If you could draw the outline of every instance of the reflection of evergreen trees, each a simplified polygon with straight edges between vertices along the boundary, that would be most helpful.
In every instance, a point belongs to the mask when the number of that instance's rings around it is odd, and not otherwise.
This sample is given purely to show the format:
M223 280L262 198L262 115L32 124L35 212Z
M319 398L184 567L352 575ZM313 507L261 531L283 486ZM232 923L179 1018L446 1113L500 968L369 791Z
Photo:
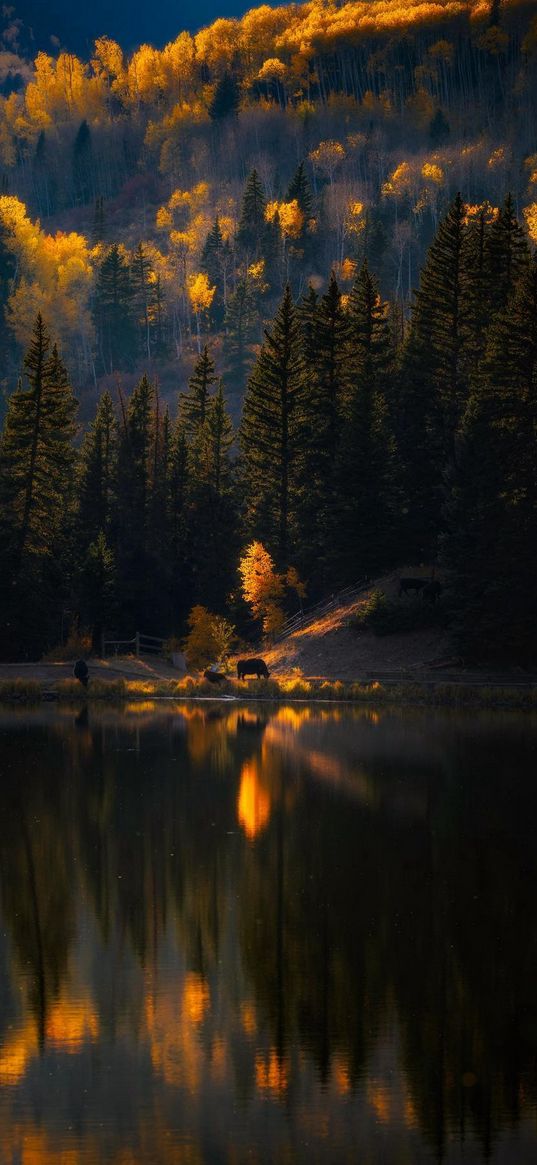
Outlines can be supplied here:
M292 1075L296 1045L327 1083L335 1062L345 1065L352 1087L361 1086L378 1038L395 1008L408 1090L423 1133L439 1155L448 1138L477 1135L485 1153L506 1123L517 1126L521 1104L536 1098L537 1011L533 988L537 966L537 944L533 936L534 887L537 870L533 840L536 806L532 777L534 729L516 719L472 724L438 716L429 728L419 719L412 752L395 720L369 726L365 718L305 722L297 737L277 714L205 712L191 707L172 718L141 717L137 728L115 719L26 733L3 733L0 746L2 772L0 857L2 917L14 959L13 974L27 976L28 1000L41 1042L45 1039L47 1012L63 988L74 943L79 894L91 905L105 951L127 950L147 974L156 966L165 935L173 934L185 967L202 981L219 979L231 919L237 919L242 967L255 998L260 1036L269 1040L282 1077ZM115 1028L114 1007L137 1014L140 1004L122 962L111 998L99 980L108 1031ZM265 812L253 816L249 838L237 821L240 774L246 771L257 780ZM237 1072L245 1072L237 1049Z

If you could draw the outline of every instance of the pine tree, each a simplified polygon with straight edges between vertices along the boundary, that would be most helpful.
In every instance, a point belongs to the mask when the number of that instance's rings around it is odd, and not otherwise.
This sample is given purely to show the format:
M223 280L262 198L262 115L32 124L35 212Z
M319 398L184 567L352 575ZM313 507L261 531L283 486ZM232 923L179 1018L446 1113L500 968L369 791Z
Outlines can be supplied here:
M271 328L265 331L265 339L248 383L240 431L240 443L242 454L242 472L248 481L247 524L249 530L273 548L282 568L288 565L296 517L295 507L299 481L300 459L304 436L304 370L301 349L300 326L288 286Z
M147 548L148 527L155 417L154 413L155 389L145 374L136 387L128 404L120 437L118 486L120 507L120 530L122 543L127 552L143 550Z
M265 212L266 202L262 187L256 170L254 169L249 176L245 187L237 236L237 244L244 251L257 258L263 251L267 225L265 221Z
M118 615L119 605L117 564L113 552L102 529L94 541L89 543L77 578L77 604L81 626L91 631L93 645L95 650L100 652L102 638L107 630L111 632Z
M215 323L221 323L227 300L227 284L232 264L232 254L229 242L223 236L218 216L217 216L211 229L207 236L201 255L200 266L201 271L207 274L210 284L217 289L211 307L211 315Z
M453 458L456 431L468 396L466 340L468 335L465 309L468 271L465 262L465 207L458 195L441 224L427 256L413 307L410 326L402 357L399 384L399 401L397 421L397 442L402 464L403 481L408 513L406 534L407 558L419 562L434 559L441 507L444 475Z
M93 186L93 152L91 131L85 118L81 123L76 136L73 147L73 182L75 202L84 205L90 200Z
M72 498L75 455L73 445L77 404L74 398L67 373L55 345L50 355L50 337L40 313L33 328L32 342L24 360L27 387L20 385L10 398L0 450L0 501L3 527L3 543L16 574L27 555L45 556L53 553Z
M290 183L286 194L285 201L290 202L296 199L306 222L312 217L313 209L313 199L310 184L305 169L304 163L302 160Z
M304 436L302 486L299 492L300 564L302 570L310 578L314 570L319 586L326 582L326 571L333 538L332 511L334 495L334 474L341 433L341 425L348 378L347 319L343 311L338 284L332 272L326 293L316 302L311 291L302 304L299 315L301 329L307 387L306 401L309 423Z
M498 314L489 332L486 352L463 421L456 462L450 481L451 488L446 505L443 553L459 618L458 632L462 650L479 659L488 653L504 660L533 660L537 646L534 611L535 548L537 541L537 262L534 258L505 309Z
M487 233L486 247L487 297L489 317L505 307L510 296L519 279L528 270L530 255L526 236L516 217L512 196L509 194Z
M95 418L84 439L81 452L78 494L78 517L79 543L85 547L96 540L101 531L108 538L113 527L117 485L118 426L110 393L105 392L99 401Z
M233 428L227 411L221 383L218 390L209 400L205 421L198 438L196 459L192 459L188 486L190 509L190 552L196 576L196 597L213 610L222 610L227 595L232 586L238 551L238 528L233 477L230 453L233 440Z
M211 389L218 379L215 373L215 365L206 345L197 360L193 373L189 380L189 393L181 393L179 409L181 423L184 428L187 441L190 445L197 439L206 419Z
M253 362L253 346L257 339L260 328L260 315L258 298L250 280L246 277L238 279L235 290L228 300L225 313L223 350L226 382L237 396L242 395L246 380Z
M108 372L132 366L136 345L136 332L134 312L133 292L128 264L121 253L119 246L115 243L109 249L97 273L94 304L94 319L101 360L104 370Z
M59 635L61 608L70 576L75 454L74 446L76 405L67 374L56 347L50 353L50 337L39 314L33 330L32 341L24 362L27 385L21 384L9 399L6 419L0 445L0 534L3 550L3 568L0 579L1 641L6 652L14 656L22 652L39 653Z
M338 515L334 537L334 555L339 582L350 582L365 576L370 577L395 560L399 549L394 533L396 496L394 441L391 432L386 396L393 367L393 350L387 306L380 298L378 286L364 263L357 277L349 297L347 345L349 386L344 405L344 422L337 462L337 485L334 512Z
M239 85L235 77L226 71L217 82L214 93L208 108L209 115L213 121L217 121L227 117L236 117L239 109L240 95Z

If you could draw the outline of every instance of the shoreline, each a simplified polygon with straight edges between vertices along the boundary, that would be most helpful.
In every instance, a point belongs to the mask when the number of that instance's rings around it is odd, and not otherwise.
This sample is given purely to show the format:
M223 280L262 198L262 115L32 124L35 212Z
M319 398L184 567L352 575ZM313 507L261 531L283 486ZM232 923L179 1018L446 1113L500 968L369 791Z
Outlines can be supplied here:
M219 692L208 681L187 677L181 680L157 679L93 679L86 690L74 679L60 679L52 686L45 680L16 677L11 680L0 679L0 703L30 706L45 703L112 703L118 705L140 701L236 703L266 702L273 703L414 705L431 707L516 708L523 710L537 709L537 681L507 679L501 682L472 678L432 679L428 678L339 681L293 677L250 682L246 690L235 680L229 680Z

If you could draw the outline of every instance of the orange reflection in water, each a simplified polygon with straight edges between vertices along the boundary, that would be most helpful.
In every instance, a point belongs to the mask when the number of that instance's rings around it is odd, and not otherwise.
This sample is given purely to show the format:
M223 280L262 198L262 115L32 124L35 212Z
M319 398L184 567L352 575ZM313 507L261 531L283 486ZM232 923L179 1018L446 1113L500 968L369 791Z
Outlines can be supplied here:
M197 973L189 972L185 978L182 995L182 1005L183 1015L193 1024L201 1023L210 1005L210 996L209 987L205 980Z
M199 974L188 972L179 993L175 980L155 995L149 988L146 994L144 1007L146 1030L151 1060L154 1068L168 1084L186 1088L193 1094L198 1091L207 1068L198 1030L210 1007L210 993L208 983Z
M246 835L251 840L255 839L266 827L270 818L271 806L271 795L262 783L262 769L258 759L253 759L245 762L242 768L237 808L238 820Z
M45 1030L45 1044L56 1050L71 1054L77 1054L87 1042L95 1042L99 1034L99 1025L96 1013L89 999L84 998L79 1000L63 999L53 1004L48 1015ZM5 1042L0 1051L0 1085L13 1085L22 1080L30 1063L38 1054L39 1049L36 1024L34 1019L27 1019Z
M284 1095L287 1090L289 1082L289 1067L287 1061L278 1054L273 1048L267 1056L259 1052L256 1057L255 1066L256 1085L259 1091L277 1097Z

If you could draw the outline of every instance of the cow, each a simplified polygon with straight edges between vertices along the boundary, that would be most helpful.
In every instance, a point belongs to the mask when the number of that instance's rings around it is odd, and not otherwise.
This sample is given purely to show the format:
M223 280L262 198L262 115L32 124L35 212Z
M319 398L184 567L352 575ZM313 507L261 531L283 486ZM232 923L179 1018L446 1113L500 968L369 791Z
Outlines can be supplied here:
M420 592L427 586L428 580L423 578L411 577L405 577L399 579L399 597L411 591Z
M226 677L224 673L222 673L208 667L203 673L204 678L209 682L214 684L218 684L225 681Z
M237 665L237 674L239 680L245 679L247 675L256 675L258 679L262 677L268 678L270 673L264 660L257 658L238 660Z
M73 671L74 677L81 683L84 688L88 688L89 678L89 671L85 660L76 660Z

